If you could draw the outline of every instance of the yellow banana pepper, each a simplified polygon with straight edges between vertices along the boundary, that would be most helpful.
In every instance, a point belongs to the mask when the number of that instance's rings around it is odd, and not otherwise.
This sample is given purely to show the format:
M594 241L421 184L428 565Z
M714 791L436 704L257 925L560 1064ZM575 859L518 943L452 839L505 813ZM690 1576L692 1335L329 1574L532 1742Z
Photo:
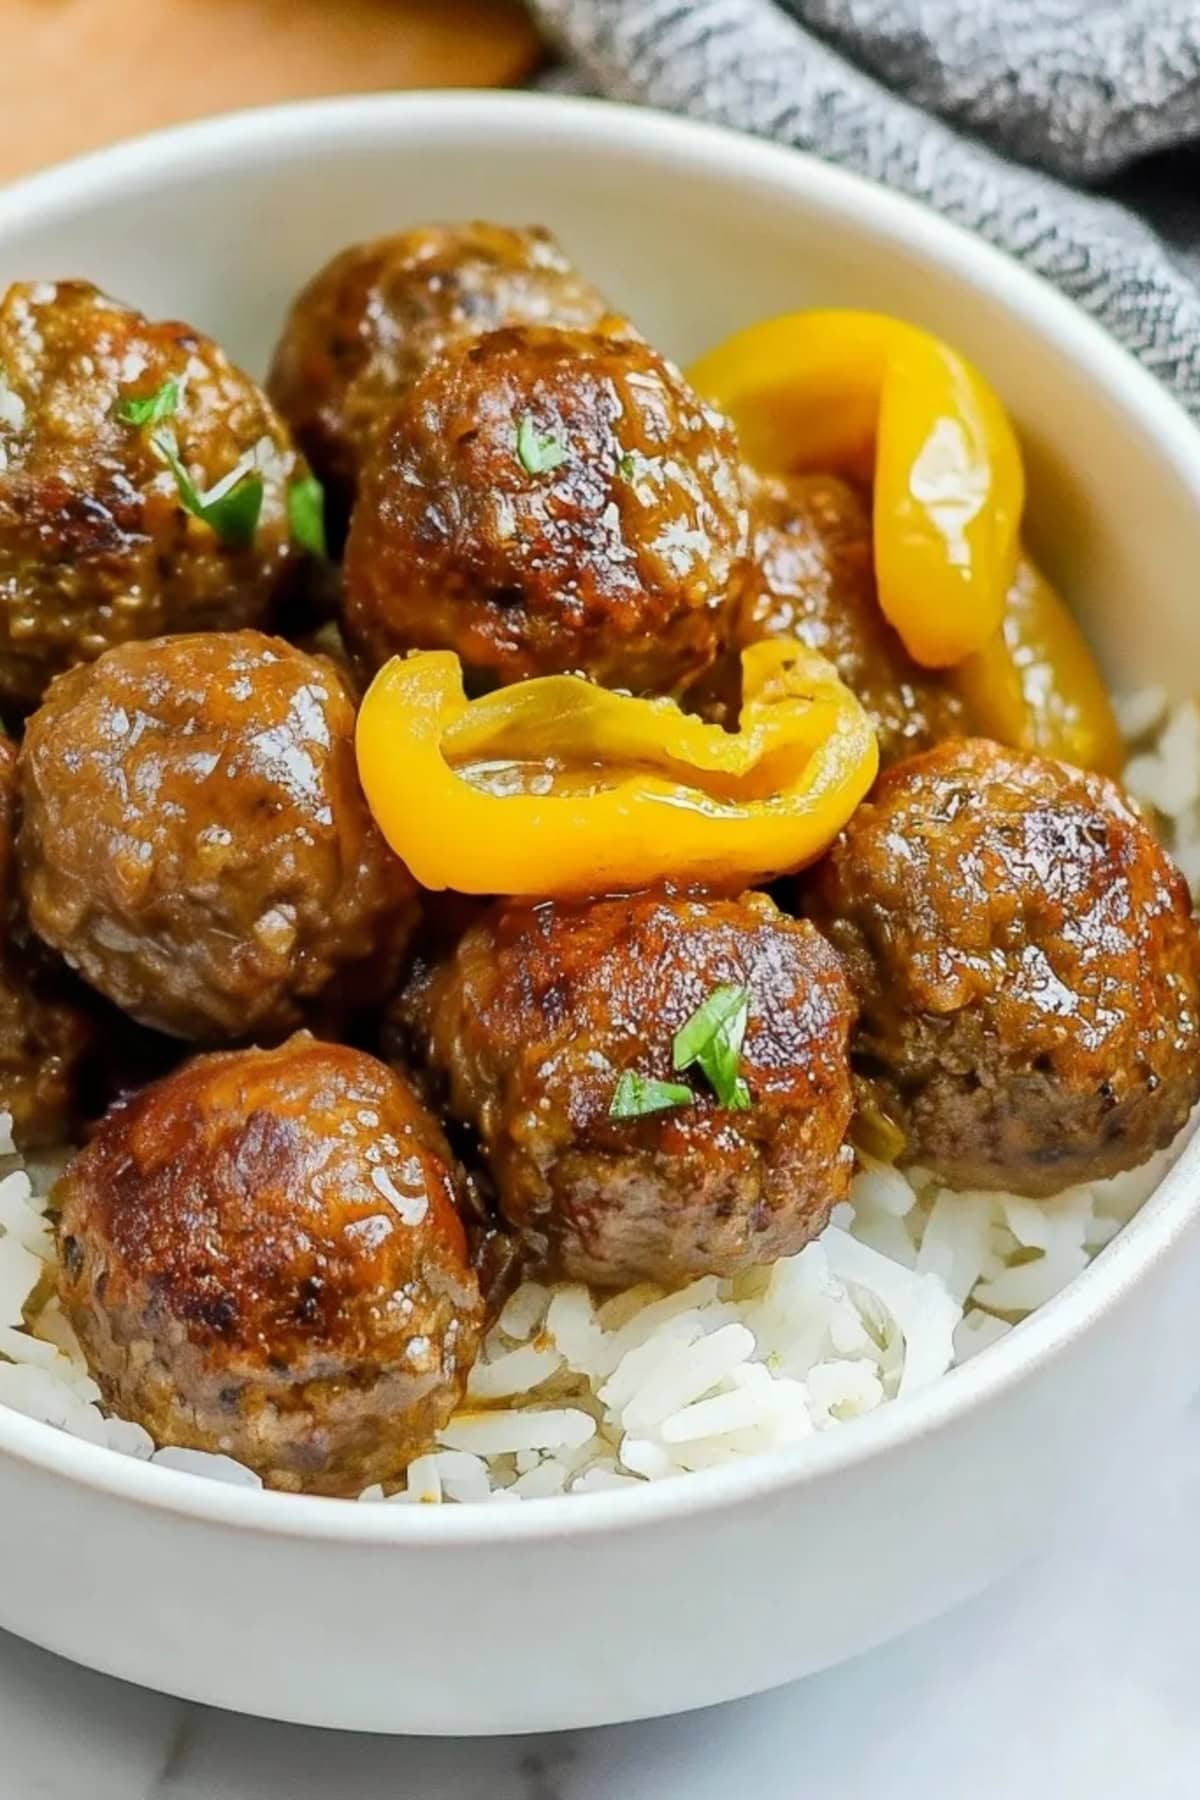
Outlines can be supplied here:
M1026 554L1021 557L1008 599L1001 629L983 649L957 667L951 678L966 702L973 729L1000 742L1110 774L1119 773L1123 759L1122 740L1103 679L1078 624L1062 600Z
M880 606L914 660L928 667L951 667L985 646L999 629L1014 568L1024 493L1023 467L1014 434L998 397L974 366L928 333L883 315L852 310L787 314L738 332L699 360L688 373L693 386L734 420L748 461L765 474L833 470L873 481L874 552Z
M683 712L669 699L640 699L606 690L576 676L550 676L522 682L468 702L460 662L451 652L421 652L389 662L375 678L358 713L357 750L362 788L386 840L424 887L476 894L576 896L638 888L665 880L741 887L797 868L821 855L875 779L878 750L864 710L825 660L798 643L777 640L754 645L742 655L743 697L739 729L732 733Z

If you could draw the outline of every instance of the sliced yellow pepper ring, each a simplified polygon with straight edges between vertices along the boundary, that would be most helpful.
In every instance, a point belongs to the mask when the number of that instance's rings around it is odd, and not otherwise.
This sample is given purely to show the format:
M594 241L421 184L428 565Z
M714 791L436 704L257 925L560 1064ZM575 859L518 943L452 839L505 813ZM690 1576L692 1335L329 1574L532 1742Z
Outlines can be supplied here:
M734 420L748 461L765 474L833 470L873 481L874 550L880 606L915 660L928 667L950 667L983 647L999 628L1015 563L1025 484L1019 448L1002 404L974 366L931 335L887 316L856 311L814 311L770 319L732 336L697 362L688 373L693 386Z
M623 891L667 880L737 886L795 869L823 853L875 779L878 758L873 731L862 708L825 660L798 643L777 640L754 645L742 655L743 695L740 729L734 734L681 712L670 699L639 699L605 690L573 675L528 680L468 702L457 657L451 652L422 652L388 663L375 678L358 712L357 751L362 788L383 835L423 886L471 893L557 897Z
M1122 739L1103 679L1080 628L1063 601L1026 554L1021 557L1009 595L1001 629L986 647L959 665L951 680L966 701L973 729L1006 744L1110 774L1119 773L1123 760Z

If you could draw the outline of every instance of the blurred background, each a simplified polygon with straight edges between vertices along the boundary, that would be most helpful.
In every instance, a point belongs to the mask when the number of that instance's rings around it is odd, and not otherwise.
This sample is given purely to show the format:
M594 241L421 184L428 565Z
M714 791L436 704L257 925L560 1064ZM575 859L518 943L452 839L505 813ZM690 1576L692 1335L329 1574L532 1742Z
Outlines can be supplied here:
M0 44L21 46L19 56L0 48L0 181L128 135L218 111L287 99L359 91L442 86L516 85L534 73L544 53L520 0L0 0Z

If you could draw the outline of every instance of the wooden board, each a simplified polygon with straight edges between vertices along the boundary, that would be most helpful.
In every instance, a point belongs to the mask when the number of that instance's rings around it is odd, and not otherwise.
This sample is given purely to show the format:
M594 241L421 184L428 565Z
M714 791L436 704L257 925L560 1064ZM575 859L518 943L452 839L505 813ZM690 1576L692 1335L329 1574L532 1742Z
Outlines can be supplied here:
M541 50L519 0L0 0L0 180L134 133L224 110L300 97L409 87L502 85L516 83L535 66Z

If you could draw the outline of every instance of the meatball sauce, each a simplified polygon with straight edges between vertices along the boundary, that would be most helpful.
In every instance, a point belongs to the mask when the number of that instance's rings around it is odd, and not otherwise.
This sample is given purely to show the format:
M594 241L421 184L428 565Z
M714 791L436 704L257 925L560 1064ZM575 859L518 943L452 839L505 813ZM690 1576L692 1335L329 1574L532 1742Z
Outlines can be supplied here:
M880 610L875 586L872 524L868 504L855 488L831 475L759 480L752 490L752 570L742 597L735 627L735 643L739 648L768 637L796 638L829 659L865 708L876 730L882 766L964 732L963 704L946 682L913 662Z
M14 842L18 802L16 746L0 735L0 1111L9 1116L14 1144L21 1150L54 1147L64 1142L79 1125L82 1071L94 1038L94 1024L62 969L30 939L22 919L16 890Z

